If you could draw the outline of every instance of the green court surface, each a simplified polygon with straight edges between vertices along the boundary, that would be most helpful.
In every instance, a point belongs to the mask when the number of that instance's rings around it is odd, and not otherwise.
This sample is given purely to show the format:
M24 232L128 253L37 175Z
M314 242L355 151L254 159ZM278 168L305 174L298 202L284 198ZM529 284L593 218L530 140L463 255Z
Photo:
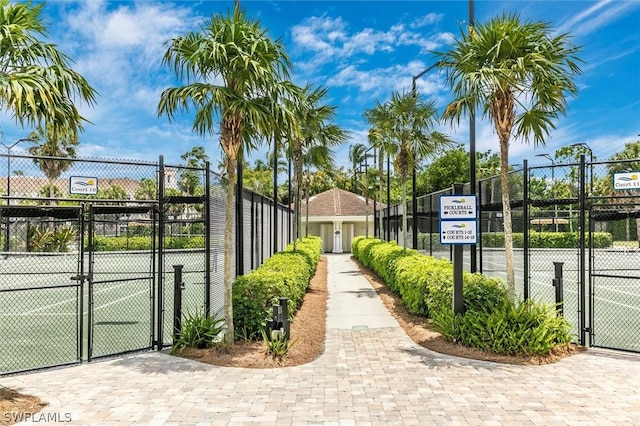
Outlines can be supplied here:
M92 358L143 349L151 347L157 320L156 302L159 295L152 271L154 259L150 253L109 253L97 252L93 258L92 303L90 307L88 280L82 283L71 278L78 275L80 260L75 254L40 256L13 255L0 257L0 374L74 362L88 358L90 346ZM204 306L205 259L203 251L168 253L165 257L166 272L162 275L164 286L162 316L164 322L162 341L170 345L173 328L173 299L174 277L172 264L183 264L183 310L202 310ZM83 259L85 274L89 272L89 256Z
M589 292L590 282L593 295L592 300L587 297L585 301L585 314L589 323L589 315L593 316L593 337L592 344L597 346L634 351L640 351L640 251L628 250L594 249L591 261L591 275L588 268L590 263L588 250L585 261L588 269L585 273L586 291ZM531 298L555 304L555 288L552 283L555 276L554 262L562 262L563 276L564 314L574 326L574 334L578 337L579 302L579 253L577 249L531 249L529 272ZM485 275L505 278L505 255L502 249L483 252L483 271ZM524 273L522 250L515 250L515 265L517 292L522 297L523 290L522 286Z

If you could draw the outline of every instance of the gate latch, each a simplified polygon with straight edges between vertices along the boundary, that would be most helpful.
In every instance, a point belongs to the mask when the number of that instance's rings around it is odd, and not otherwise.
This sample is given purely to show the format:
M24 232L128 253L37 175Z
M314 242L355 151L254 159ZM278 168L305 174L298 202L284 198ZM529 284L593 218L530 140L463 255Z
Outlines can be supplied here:
M91 278L90 274L81 274L73 276L72 276L69 278L73 281L81 281L88 280Z

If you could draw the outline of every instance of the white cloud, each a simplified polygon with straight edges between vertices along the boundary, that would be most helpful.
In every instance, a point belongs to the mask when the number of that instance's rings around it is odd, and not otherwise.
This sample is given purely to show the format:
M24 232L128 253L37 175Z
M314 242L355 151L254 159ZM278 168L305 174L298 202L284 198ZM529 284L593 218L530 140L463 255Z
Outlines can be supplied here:
M430 37L425 37L422 32L417 32L413 30L438 22L440 15L430 14L409 24L409 30L404 23L397 23L384 30L365 28L356 32L350 32L349 27L341 17L333 18L326 15L319 17L315 16L304 20L299 24L294 26L291 31L293 43L298 50L315 54L314 58L309 61L316 64L329 60L333 61L352 57L359 54L372 55L380 51L390 52L401 46L417 46L424 52L435 49L451 39L450 34L437 33Z
M430 13L422 17L417 18L409 24L411 28L420 28L438 23L442 20L443 16L442 14Z
M570 32L575 37L587 35L611 24L629 12L634 10L640 7L640 2L634 1L624 1L602 0L580 13L570 19L557 28L558 33Z

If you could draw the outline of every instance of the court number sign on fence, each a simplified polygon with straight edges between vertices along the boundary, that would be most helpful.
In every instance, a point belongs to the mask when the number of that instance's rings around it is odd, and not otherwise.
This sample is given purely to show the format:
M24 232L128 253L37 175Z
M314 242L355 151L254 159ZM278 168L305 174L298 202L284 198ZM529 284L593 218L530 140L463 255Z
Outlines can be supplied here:
M623 190L636 189L640 190L640 172L627 172L623 173L614 173L613 180L614 178L614 190Z
M477 220L476 195L442 195L439 200L440 244L462 245L467 244L471 245L477 243Z
M98 179L95 177L71 176L69 179L69 193L71 194L92 195L96 195L98 191Z

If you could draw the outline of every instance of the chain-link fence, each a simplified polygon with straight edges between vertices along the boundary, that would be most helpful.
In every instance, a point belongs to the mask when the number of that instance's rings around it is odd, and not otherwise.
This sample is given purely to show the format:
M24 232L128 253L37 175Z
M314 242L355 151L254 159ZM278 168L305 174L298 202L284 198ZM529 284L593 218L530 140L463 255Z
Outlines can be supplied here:
M611 162L588 162L583 155L579 162L530 167L525 159L522 168L509 172L508 183L512 221L516 294L521 298L532 298L552 304L562 303L563 313L572 324L575 337L581 343L640 352L640 182L640 159ZM476 189L478 222L476 247L465 246L465 269L506 279L504 231L504 217L500 175L478 180ZM416 214L411 214L413 201L381 209L383 225L377 236L402 244L402 208L408 211L407 247L414 248L436 257L452 258L450 246L439 245L439 197L454 193L452 188L416 198ZM467 183L462 191L466 194L472 192ZM562 281L558 290L558 278Z
M228 185L207 168L165 165L161 156L158 163L148 162L58 158L22 155L0 156L2 196L0 200L0 286L0 375L15 372L93 359L133 351L164 347L172 343L175 266L181 266L183 311L194 313L200 311L221 318L224 307L224 223ZM234 274L242 274L256 267L289 242L290 209L262 196L243 189L241 198L235 202L233 241Z

